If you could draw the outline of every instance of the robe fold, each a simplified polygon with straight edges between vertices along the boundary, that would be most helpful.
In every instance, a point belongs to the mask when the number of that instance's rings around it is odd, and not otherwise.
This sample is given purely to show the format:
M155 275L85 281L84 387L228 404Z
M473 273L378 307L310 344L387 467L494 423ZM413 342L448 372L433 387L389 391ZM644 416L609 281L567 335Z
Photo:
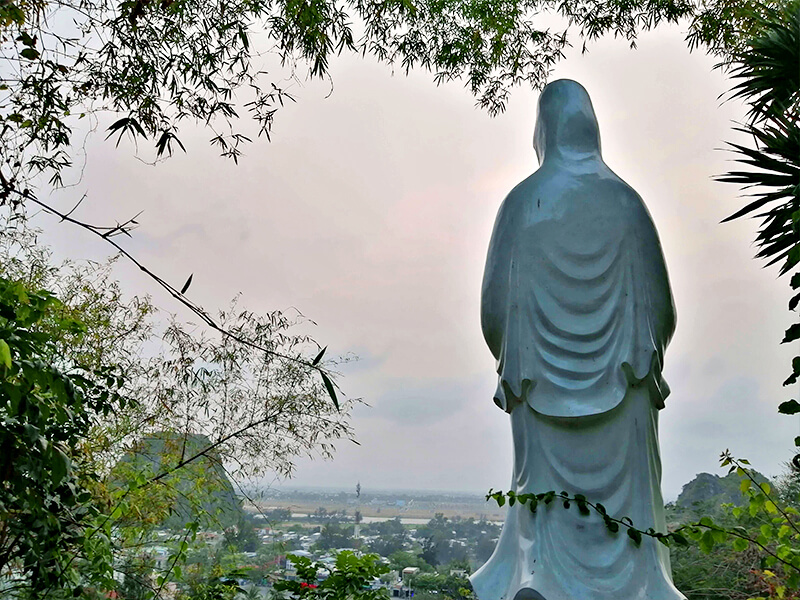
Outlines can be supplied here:
M481 319L485 339L497 362L498 383L493 401L511 416L515 460L512 489L518 493L564 490L603 504L612 516L632 518L638 528L665 531L657 428L658 412L670 390L662 376L664 353L675 326L675 315L665 264L656 230L640 196L608 168L601 158L598 128L589 97L579 83L563 80L547 85L540 99L535 144L542 165L534 174L515 187L502 204L492 234L483 281ZM648 537L638 549L623 532L611 535L596 514L586 518L555 503L534 513L518 505L511 508L495 553L471 579L480 600L512 600L521 589L534 590L548 600L679 600L685 598L672 586L668 550Z

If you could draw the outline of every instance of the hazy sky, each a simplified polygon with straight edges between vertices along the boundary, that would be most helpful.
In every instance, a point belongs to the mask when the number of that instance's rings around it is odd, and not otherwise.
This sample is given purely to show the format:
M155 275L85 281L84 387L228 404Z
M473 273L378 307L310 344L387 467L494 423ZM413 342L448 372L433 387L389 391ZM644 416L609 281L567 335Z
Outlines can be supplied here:
M356 353L362 360L347 367L340 382L345 393L371 404L356 411L353 422L361 446L342 442L334 462L301 460L293 485L423 489L481 491L509 486L512 444L508 416L493 405L494 362L481 337L479 318L480 282L495 213L508 190L538 167L531 144L538 93L519 88L505 114L493 119L476 109L469 93L457 84L436 88L428 74L393 75L388 67L346 56L332 64L333 93L328 82L306 82L291 89L298 101L277 113L272 142L257 140L236 167L207 146L209 131L184 127L182 139L189 151L153 168L131 157L130 147L91 137L83 182L56 198L62 207L88 190L81 216L96 223L120 220L142 210L141 227L127 246L142 260L178 286L194 272L191 297L213 311L241 291L246 306L263 311L294 306L319 324L312 333L333 354ZM607 39L590 46L590 53L569 52L552 77L577 79L588 90L599 118L605 162L642 195L659 230L677 305L678 330L666 354L665 375L673 391L660 415L664 497L671 500L698 471L718 473L718 454L727 447L766 474L778 474L791 455L793 436L800 434L796 417L777 416L776 405L791 396L780 384L787 374L792 349L777 345L790 321L788 283L752 259L755 222L718 223L741 204L736 188L710 179L728 168L731 155L719 150L744 112L740 105L718 100L729 85L705 55L688 53L679 27L644 35L634 51L622 40ZM59 256L96 257L108 252L101 242L53 219L39 218ZM134 269L120 265L118 275L130 293L152 292L158 306L188 317Z

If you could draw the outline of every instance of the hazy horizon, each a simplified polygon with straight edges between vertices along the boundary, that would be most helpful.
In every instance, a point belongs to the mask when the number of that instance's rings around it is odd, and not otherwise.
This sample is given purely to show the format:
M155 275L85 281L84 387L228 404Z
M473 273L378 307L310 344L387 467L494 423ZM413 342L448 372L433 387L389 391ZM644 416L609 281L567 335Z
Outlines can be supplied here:
M371 494L380 495L402 494L409 495L456 495L484 497L489 490L449 489L392 488L390 487L368 488L361 488L361 496L367 496ZM270 490L278 490L282 492L295 492L304 493L308 492L331 493L339 493L343 492L355 494L355 486L350 487L340 486L321 486L307 485L301 486L293 485L291 479L282 484L271 484L265 487ZM686 485L702 474L707 474L724 477L727 473L709 473L703 470L685 482L682 487ZM678 494L673 497L664 497L665 503L676 501ZM252 484L251 487L257 487L259 484Z

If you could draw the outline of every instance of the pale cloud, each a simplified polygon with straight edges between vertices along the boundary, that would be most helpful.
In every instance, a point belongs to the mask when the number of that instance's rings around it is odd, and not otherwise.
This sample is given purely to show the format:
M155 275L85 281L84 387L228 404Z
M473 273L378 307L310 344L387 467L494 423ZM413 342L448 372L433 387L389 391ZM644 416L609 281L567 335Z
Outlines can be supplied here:
M389 389L378 396L374 401L372 415L403 427L413 427L422 424L426 427L435 427L465 409L475 401L473 392L476 382L453 380L438 381L429 379L419 383L400 380L389 382Z
M208 132L185 127L183 140L189 150L153 169L99 139L91 142L84 184L61 198L65 206L86 188L91 194L82 210L95 222L114 221L144 210L141 229L129 246L150 266L178 286L193 272L192 297L208 308L222 307L239 291L246 306L263 311L294 306L319 324L310 331L336 355L351 351L364 357L362 363L343 367L343 392L374 405L357 409L353 421L361 446L343 443L334 462L301 461L296 484L382 487L482 490L506 486L511 472L511 443L507 416L493 405L494 363L479 333L479 297L484 259L496 211L506 192L537 167L531 144L537 94L518 89L506 113L493 120L475 108L467 91L454 84L436 89L426 73L392 77L385 67L348 57L333 64L334 92L322 81L293 90L299 101L278 112L272 143L261 140L249 147L237 167L207 147ZM596 107L607 163L644 197L660 233L677 304L678 330L666 357L666 374L673 391L660 418L665 495L669 499L698 471L717 472L717 454L727 447L750 458L765 473L776 473L790 454L797 418L779 417L774 407L789 394L781 387L791 350L777 345L789 321L787 284L752 260L754 222L718 224L741 203L735 188L711 180L728 167L730 156L717 150L731 135L731 121L743 116L742 106L717 100L729 85L708 56L688 53L678 27L644 35L635 51L622 40L603 39L587 55L571 51L553 76L578 79L588 90ZM60 254L96 257L106 251L101 243L49 221L50 239ZM130 291L153 291L157 302L171 312L179 309L134 268L121 266L118 272Z

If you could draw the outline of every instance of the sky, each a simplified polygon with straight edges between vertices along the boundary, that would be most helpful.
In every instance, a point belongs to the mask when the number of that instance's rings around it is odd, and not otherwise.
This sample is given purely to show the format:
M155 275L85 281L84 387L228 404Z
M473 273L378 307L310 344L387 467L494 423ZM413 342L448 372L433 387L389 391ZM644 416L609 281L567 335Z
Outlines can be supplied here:
M351 419L360 445L341 441L334 461L300 459L294 480L273 485L381 489L408 489L482 492L509 486L512 444L508 416L492 403L495 380L494 361L481 336L479 310L482 272L495 214L507 192L538 167L532 143L538 92L518 87L505 113L493 119L474 106L474 99L459 83L436 87L426 72L406 75L358 57L342 56L331 64L332 81L296 81L290 90L298 101L278 111L270 143L261 138L247 148L237 166L207 145L209 131L183 126L181 138L188 151L153 167L137 159L125 141L117 149L99 133L88 138L82 180L49 198L64 209L87 191L79 216L95 223L113 223L143 211L134 238L124 243L140 260L178 287L194 273L189 296L213 312L241 292L241 304L259 312L294 307L318 324L310 331L331 355L357 354L359 360L343 367L339 384L346 395L364 400ZM711 179L732 166L722 141L738 139L730 127L745 114L742 105L720 99L730 84L708 56L687 51L681 26L644 34L633 51L625 41L606 38L589 45L589 52L569 51L550 77L575 79L589 91L599 121L605 162L643 197L659 231L677 307L677 331L666 353L664 374L673 392L659 415L664 497L671 501L698 471L719 474L718 455L727 448L767 475L779 475L800 431L797 417L778 416L775 406L792 395L782 387L794 349L778 345L790 322L788 282L753 259L756 222L718 223L743 203L736 188ZM100 258L110 252L102 241L41 214L35 220L58 257ZM116 274L129 294L150 293L158 306L183 318L191 317L134 268L118 262Z

